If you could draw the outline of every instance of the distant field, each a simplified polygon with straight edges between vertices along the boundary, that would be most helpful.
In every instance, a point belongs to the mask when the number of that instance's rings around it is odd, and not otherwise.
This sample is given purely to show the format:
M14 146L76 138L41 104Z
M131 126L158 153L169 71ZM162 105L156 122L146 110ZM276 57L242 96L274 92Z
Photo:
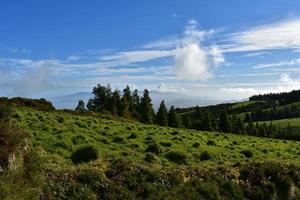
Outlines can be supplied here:
M289 119L284 119L278 120L268 121L258 122L261 123L266 123L268 124L272 122L273 125L283 127L287 127L289 125L294 128L296 128L300 130L300 118L291 118Z
M35 146L41 146L44 150L47 157L48 167L52 169L67 166L73 166L70 157L71 153L80 147L89 144L95 146L99 151L101 160L110 160L122 157L137 163L146 163L145 158L145 152L151 143L157 143L161 151L156 154L157 158L156 163L165 166L172 166L177 164L167 159L166 154L171 151L178 151L187 156L187 160L186 164L192 166L215 166L221 164L231 164L239 162L258 161L258 162L269 161L279 161L282 163L300 163L300 142L292 141L287 141L272 139L207 132L202 132L190 130L168 128L143 124L134 122L129 122L109 119L97 118L90 116L83 116L70 114L58 111L52 112L46 112L38 111L28 108L18 108L17 112L21 123L32 136L32 141ZM200 161L199 155L206 150L211 155L211 159L204 161ZM247 158L241 152L245 150L250 150L254 156ZM294 119L294 123L300 123L299 119ZM199 147L194 144L199 142Z

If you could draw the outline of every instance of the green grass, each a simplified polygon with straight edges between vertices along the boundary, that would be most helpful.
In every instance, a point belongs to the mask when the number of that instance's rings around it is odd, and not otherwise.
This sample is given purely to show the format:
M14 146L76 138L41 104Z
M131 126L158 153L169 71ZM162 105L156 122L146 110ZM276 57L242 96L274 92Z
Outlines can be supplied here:
M81 147L87 145L93 145L98 151L100 156L99 161L108 161L120 158L124 158L138 164L139 163L147 164L145 151L150 143L156 143L161 147L161 151L155 155L156 157L155 163L161 166L188 165L191 166L208 166L212 167L220 165L231 165L238 162L242 163L253 161L261 162L268 161L278 161L282 163L287 163L300 164L300 142L292 141L286 141L273 139L227 134L161 127L122 120L70 114L62 111L58 111L48 112L38 111L28 108L19 108L15 111L18 113L21 125L31 134L34 147L40 146L44 149L47 159L47 167L50 169L60 169L75 166L70 159L72 152ZM187 156L185 164L181 164L168 160L166 155L171 151L179 152ZM200 156L202 152L208 152L211 157L210 159L201 161ZM249 149L253 155L251 158L246 158L241 152ZM192 145L198 143L201 145Z
M247 101L243 102L235 103L234 106L233 104L231 108L233 109L237 109L250 106L253 105L261 103L263 103L266 101Z
M288 126L289 124L291 128L292 127L300 130L300 118L290 118L288 119L284 119L269 121L262 121L258 123L266 123L268 124L272 122L272 126L273 125L284 128Z

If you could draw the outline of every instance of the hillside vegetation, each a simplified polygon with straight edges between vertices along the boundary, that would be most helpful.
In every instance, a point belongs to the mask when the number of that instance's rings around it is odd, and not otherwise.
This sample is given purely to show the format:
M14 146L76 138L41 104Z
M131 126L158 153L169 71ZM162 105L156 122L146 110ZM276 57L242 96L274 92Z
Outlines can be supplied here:
M28 135L28 142L29 146L26 151L20 149L20 153L12 154L23 159L23 165L19 162L18 167L12 167L0 173L1 191L0 199L275 199L298 199L300 195L300 176L299 172L300 160L300 142L271 139L212 132L163 127L152 125L146 125L133 121L104 114L68 111L45 111L28 107L16 107L11 117L11 121L23 128Z

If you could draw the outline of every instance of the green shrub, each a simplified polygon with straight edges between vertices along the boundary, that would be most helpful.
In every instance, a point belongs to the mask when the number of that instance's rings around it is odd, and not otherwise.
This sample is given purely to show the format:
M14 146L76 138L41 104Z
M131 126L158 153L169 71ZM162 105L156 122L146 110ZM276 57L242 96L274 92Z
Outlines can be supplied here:
M98 157L98 153L96 149L92 146L87 146L79 149L72 153L71 158L74 164L80 164L78 163L88 162L94 160L96 160Z
M125 139L123 137L117 136L112 140L112 142L119 143L124 143L125 141Z
M64 123L65 121L65 119L61 116L60 115L57 119L57 122L60 123Z
M208 151L203 151L200 155L200 159L201 161L210 160L212 157Z
M126 138L129 139L133 139L137 138L137 134L136 133L132 133Z
M192 146L192 147L197 148L201 145L200 144L199 142L195 142Z
M164 147L171 147L172 145L172 143L168 142L160 142L160 145Z
M156 161L157 159L154 153L149 152L147 153L146 154L144 160L147 162L152 163Z
M240 152L242 153L240 154L243 154L246 158L250 158L254 155L253 154L250 150L244 150Z
M92 189L94 191L95 191L99 190L105 186L106 179L105 174L98 170L94 169L85 169L77 173L76 178L79 182L86 185Z
M156 154L158 154L162 152L162 150L160 146L161 145L159 145L156 143L151 143L153 144L149 144L145 151L146 152L150 152Z
M171 151L166 154L166 158L171 161L179 164L185 164L187 161L187 155L185 153L178 151Z
M216 146L216 144L214 140L208 140L207 143L207 145L214 146Z
M73 144L75 144L76 145L85 143L85 139L86 140L84 136L80 135L77 136L73 138L72 139Z

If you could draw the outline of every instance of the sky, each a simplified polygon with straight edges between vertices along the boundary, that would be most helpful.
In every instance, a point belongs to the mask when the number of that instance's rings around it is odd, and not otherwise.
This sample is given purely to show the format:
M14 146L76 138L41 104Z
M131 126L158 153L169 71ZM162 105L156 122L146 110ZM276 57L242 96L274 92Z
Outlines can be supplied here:
M77 1L71 0L28 0L24 1L12 0L0 0L0 96L19 96L35 98L51 98L81 92L89 92L98 83L121 89L128 85L133 89L143 90L145 88L155 91L177 93L181 95L197 96L217 100L239 100L260 93L292 91L300 88L300 0L228 0L224 1L216 0L134 0L128 1L114 0L110 1L98 0Z

